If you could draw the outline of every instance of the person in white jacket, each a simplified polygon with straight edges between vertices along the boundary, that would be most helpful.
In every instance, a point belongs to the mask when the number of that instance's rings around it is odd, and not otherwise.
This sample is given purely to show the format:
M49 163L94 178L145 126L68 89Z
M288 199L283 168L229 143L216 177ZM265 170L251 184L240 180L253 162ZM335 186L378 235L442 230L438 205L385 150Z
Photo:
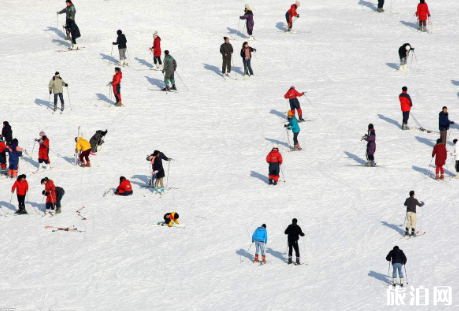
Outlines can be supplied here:
M459 139L454 139L453 141L454 145L453 156L454 156L455 164L455 168L457 173L455 177L457 179L459 179L459 144L457 144L458 140Z

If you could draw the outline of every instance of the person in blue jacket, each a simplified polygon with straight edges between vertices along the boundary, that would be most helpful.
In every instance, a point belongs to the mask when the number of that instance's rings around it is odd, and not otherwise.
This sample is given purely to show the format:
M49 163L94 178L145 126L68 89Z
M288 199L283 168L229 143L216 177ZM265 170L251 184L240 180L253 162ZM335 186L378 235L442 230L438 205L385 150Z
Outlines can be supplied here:
M256 249L254 262L258 262L258 255L259 251L261 251L262 259L262 263L265 263L265 245L268 241L268 237L265 224L263 224L263 225L255 230L252 236L252 243L254 243L255 241Z
M454 124L454 122L449 120L447 108L448 107L444 106L439 114L439 123L440 137L441 139L443 144L446 145L447 139L447 131L448 131L451 124Z
M294 146L292 150L302 150L298 142L298 136L300 132L300 128L298 122L298 121L295 116L290 109L288 112L288 118L289 124L286 124L283 126L290 130L292 130L293 136Z
M12 178L16 178L18 173L19 165L19 157L22 157L22 150L18 145L18 141L15 137L15 139L13 139L11 145L8 145L5 150L9 154L9 158L8 177Z

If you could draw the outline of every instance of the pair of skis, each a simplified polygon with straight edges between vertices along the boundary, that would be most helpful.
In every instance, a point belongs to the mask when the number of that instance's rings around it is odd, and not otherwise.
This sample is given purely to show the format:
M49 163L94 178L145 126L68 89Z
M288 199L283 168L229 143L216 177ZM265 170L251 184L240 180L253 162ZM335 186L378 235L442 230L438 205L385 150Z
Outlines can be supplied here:
M68 227L67 228L61 227L49 226L44 227L47 229L52 229L52 232L64 231L71 232L77 232L81 233L86 231L78 230L77 228L73 227L72 228Z
M164 222L159 222L155 224L151 224L148 226L155 227L159 227L166 226L166 227L169 225ZM180 223L182 224L178 224L174 223L173 224L170 228L183 228L183 230L186 226L187 225Z

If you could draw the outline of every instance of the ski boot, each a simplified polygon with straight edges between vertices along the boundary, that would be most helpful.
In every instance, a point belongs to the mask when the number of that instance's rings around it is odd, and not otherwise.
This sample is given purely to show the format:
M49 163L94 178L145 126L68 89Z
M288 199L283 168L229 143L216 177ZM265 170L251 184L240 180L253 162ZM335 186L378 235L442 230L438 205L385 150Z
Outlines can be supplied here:
M86 165L84 161L81 162L81 167L84 167L82 168L86 167Z
M301 265L300 261L300 257L296 257L296 265Z
M121 102L117 101L114 105L116 107L121 107L122 106Z
M265 264L266 263L265 256L264 254L262 257L262 263Z
M370 165L372 166L370 167L375 167L376 166L376 162L375 161L371 161Z
M407 227L404 235L406 237L410 236L409 235L409 230Z
M269 182L270 185L273 184L273 178L272 180L270 177ZM458 175L459 177L459 174Z
M14 214L18 215L22 214L22 207L19 206L18 209Z
M277 181L273 181L273 185L277 185L278 182Z
M161 195L163 195L165 191L165 189L163 187L161 190Z
M439 177L439 174L437 172L436 174L436 178L438 181Z
M72 45L70 49L73 50L78 50L78 45L77 44L73 44L72 42Z
M60 214L61 212L61 207L57 207L56 210L56 214Z
M371 162L369 161L367 161L364 165L364 166L369 167L371 166Z
M50 215L53 216L55 215L55 211L53 210L54 209L50 210Z
M395 287L397 283L397 278L393 278L393 286Z
M177 91L176 85L174 84L171 85L173 86L169 89L176 91Z
M416 237L416 234L415 229L412 228L411 237Z
M302 118L302 116L299 117L299 122L302 123L300 122L305 122L305 119Z
M71 37L70 37L69 33L67 33L65 38L64 39L64 40L71 41Z
M57 105L54 105L53 112L56 112L57 110Z
M444 179L444 174L442 172L441 176L441 179Z
M400 286L403 287L404 283L404 278L400 278Z
M255 255L254 263L258 262L258 254Z
M170 90L169 86L166 86L166 87L161 90L163 91L170 91Z
M62 104L61 106L61 110L63 113L64 109L64 104Z
M290 256L288 259L288 264L292 264L293 262L292 263L292 259Z
M453 178L458 179L459 179L459 174L458 174Z
M91 167L91 165L90 161L87 161L87 167Z

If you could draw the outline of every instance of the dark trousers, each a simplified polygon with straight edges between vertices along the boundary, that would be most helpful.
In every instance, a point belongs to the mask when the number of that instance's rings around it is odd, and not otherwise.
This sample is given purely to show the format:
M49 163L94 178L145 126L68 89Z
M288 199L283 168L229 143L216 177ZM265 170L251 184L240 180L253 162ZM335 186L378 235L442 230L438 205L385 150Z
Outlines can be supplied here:
M55 203L53 202L47 202L46 204L46 208L47 210L50 209L54 210L55 208Z
M378 8L383 8L384 4L384 0L378 0Z
M447 138L447 134L448 130L444 129L446 130L441 130L440 133L440 137L442 141L443 145L444 143L446 147Z
M455 163L455 168L457 173L459 173L459 160L456 160Z
M161 65L162 65L161 57L159 55L158 57L154 56L154 64L160 63L158 64Z
M25 208L25 197L26 197L25 195L21 195L17 194L18 204L20 208Z
M410 111L405 111L407 112L402 112L403 116L403 124L408 124L409 117L410 115Z
M57 93L59 94L54 94L54 106L57 106L57 102L58 98L59 97L61 104L62 107L64 104L64 102L63 93Z
M289 241L288 243L289 251L288 255L290 259L292 256L292 247L295 251L296 257L299 258L300 256L299 248L298 245L298 241Z
M76 38L72 36L72 40L71 40L73 44L76 44Z
M119 92L121 92L120 88L121 90L121 86L120 84L116 84L118 85L114 86L114 95L117 101L117 102L121 102L121 93Z
M121 193L117 191L115 191L115 194L118 195L125 196L132 195L133 193L133 191L125 191L122 193Z
M61 203L62 197L63 197L65 193L64 189L60 187L56 187L56 205L57 209L60 209L61 207Z
M374 161L374 155L367 155L368 160L370 161Z
M91 151L91 149L88 149L88 150L81 152L80 156L79 157L81 163L84 163L84 159L86 159L87 162L91 162L89 160L89 155Z
M225 72L230 73L231 71L231 58L223 58L222 71L223 74L227 73Z
M295 147L298 143L298 138L299 132L297 133L293 133L293 137L294 145Z
M247 76L250 72L250 75L253 75L253 71L251 67L251 59L247 60L243 59L244 69L245 76L246 74Z
M292 27L292 21L290 20L290 16L288 12L287 11L286 15L285 15L288 27L286 28L291 29Z

